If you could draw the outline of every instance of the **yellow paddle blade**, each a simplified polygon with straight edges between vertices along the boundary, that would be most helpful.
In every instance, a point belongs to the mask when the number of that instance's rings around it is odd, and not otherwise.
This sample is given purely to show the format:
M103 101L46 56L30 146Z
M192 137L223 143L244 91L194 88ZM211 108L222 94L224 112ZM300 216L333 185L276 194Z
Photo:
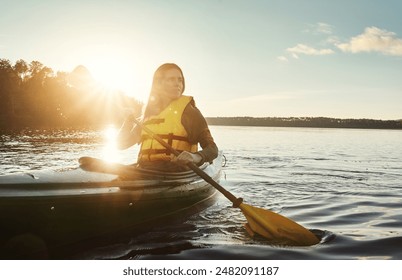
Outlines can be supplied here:
M274 212L249 205L241 203L239 207L247 219L248 223L246 226L247 231L251 234L254 232L268 239L285 245L300 246L310 246L319 243L319 239L311 232L302 226L291 220Z

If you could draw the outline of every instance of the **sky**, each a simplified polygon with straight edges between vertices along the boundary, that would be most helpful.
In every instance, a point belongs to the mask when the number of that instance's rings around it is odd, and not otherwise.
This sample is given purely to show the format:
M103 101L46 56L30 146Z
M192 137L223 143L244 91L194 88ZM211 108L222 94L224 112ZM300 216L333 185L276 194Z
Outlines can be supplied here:
M160 64L167 62L177 63L182 69L186 80L186 94L194 96L197 105L205 117L249 116L254 117L309 117L364 118L389 120L402 119L402 16L402 1L396 0L301 0L297 1L283 0L143 0L87 0L83 1L69 0L0 0L0 58L8 59L13 63L21 58L28 62L36 60L56 71L70 72L78 65L85 65L95 78L106 86L117 88L142 101L146 101L150 88L153 73Z

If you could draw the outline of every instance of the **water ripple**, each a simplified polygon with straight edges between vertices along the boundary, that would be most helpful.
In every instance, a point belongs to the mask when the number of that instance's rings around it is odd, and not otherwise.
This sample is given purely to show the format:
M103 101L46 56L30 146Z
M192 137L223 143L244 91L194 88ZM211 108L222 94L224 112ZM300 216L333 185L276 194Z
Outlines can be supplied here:
M226 198L221 195L216 204L184 222L154 229L144 234L134 234L126 239L114 240L109 243L86 249L69 258L84 259L321 259L402 259L402 178L402 131L393 131L322 129L262 128L210 127L215 139L226 155L227 162L221 182L223 186L238 197L243 197L245 202L280 214L299 223L320 236L322 242L312 247L290 247L275 245L261 238L250 238L244 228L245 218L239 209L234 209ZM20 134L0 135L0 174L42 169L63 169L69 166L76 166L78 158L83 155L99 157L103 152L104 146L101 131L26 131ZM133 162L137 147L117 155L120 162Z

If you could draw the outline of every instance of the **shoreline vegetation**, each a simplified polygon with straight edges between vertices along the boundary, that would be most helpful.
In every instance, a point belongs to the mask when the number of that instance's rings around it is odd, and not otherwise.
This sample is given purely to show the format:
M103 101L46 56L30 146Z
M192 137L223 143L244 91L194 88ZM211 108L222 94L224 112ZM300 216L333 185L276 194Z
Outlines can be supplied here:
M88 69L80 64L71 72L55 72L38 61L27 62L21 59L17 60L13 65L10 60L0 58L0 131L12 131L36 129L79 129L103 127L108 124L113 124L118 128L123 122L128 108L138 116L141 114L143 103L121 91L113 90L102 87L92 76ZM205 117L209 125L244 126L298 127L341 128L388 129L402 129L402 120L343 119L320 117L291 117L287 118L275 117Z
M386 120L364 119L346 119L322 117L289 117L285 118L279 117L207 117L206 119L209 125L239 126L248 126L271 127L300 127L323 128L344 128L367 129L402 129L402 120Z
M88 69L80 64L71 72L55 72L38 61L27 62L21 59L12 64L9 59L0 59L0 131L11 130L56 128L67 129L98 127L111 123L118 124L122 123L127 114L125 108L141 114L142 103L120 91L106 88L94 79Z

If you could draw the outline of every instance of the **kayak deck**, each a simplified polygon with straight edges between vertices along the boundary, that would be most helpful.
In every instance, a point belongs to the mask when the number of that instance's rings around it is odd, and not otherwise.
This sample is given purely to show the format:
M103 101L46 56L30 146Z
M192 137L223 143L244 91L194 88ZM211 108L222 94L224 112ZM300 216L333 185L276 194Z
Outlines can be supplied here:
M84 171L79 169L60 172L41 171L34 174L21 174L0 176L0 222L2 230L0 234L0 247L18 235L29 233L43 240L48 248L63 246L112 234L125 231L135 232L172 219L179 219L200 211L211 205L217 192L214 188L191 171L167 174L151 171L139 180L131 181L122 180L116 175ZM217 182L221 172L221 157L212 164L206 164L201 168ZM153 179L143 179L148 176Z

